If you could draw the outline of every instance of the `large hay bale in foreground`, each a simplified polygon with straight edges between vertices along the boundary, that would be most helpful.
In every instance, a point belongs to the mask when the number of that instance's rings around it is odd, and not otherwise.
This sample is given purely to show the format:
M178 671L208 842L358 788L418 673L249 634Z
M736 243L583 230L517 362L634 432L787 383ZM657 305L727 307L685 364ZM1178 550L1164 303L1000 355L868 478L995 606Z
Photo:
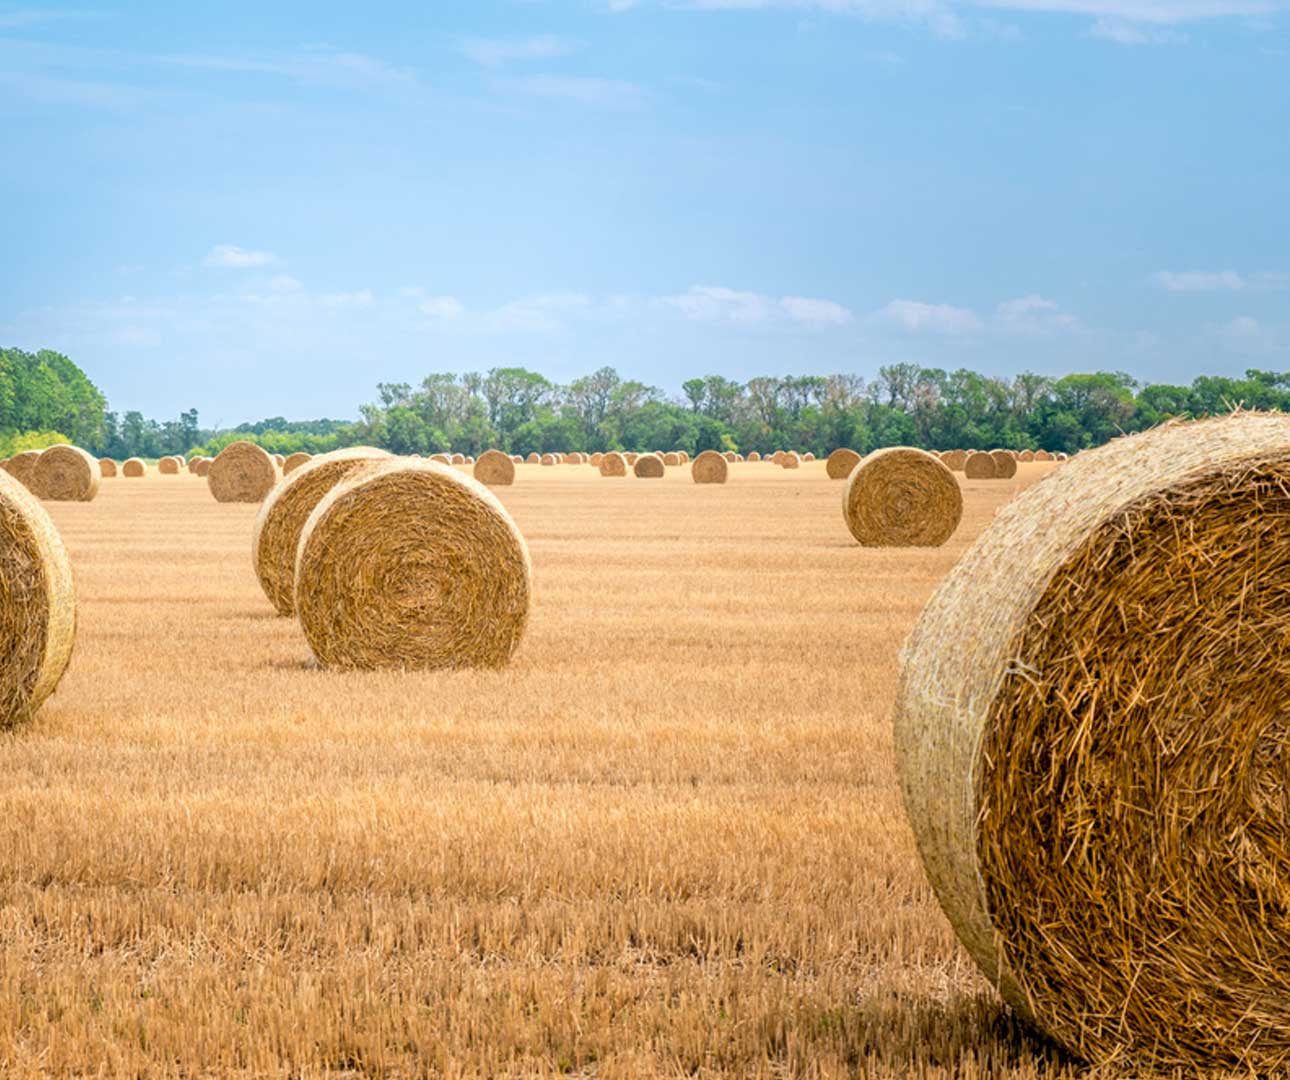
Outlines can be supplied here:
M181 472L179 460L172 456L163 456L158 461L158 472L163 475L177 475Z
M142 478L146 476L147 468L146 463L141 459L136 457L127 459L123 464L121 472L123 477L128 478Z
M849 448L838 448L830 454L826 462L826 474L831 479L847 479L861 459L861 455Z
M632 467L634 475L639 478L662 478L665 474L665 466L662 456L656 453L647 453L639 456Z
M98 460L82 449L68 445L55 445L42 451L32 472L30 488L39 498L51 501L70 501L85 502L92 501L98 494L102 475Z
M705 450L697 455L691 465L692 478L695 483L706 484L723 484L727 482L729 468L726 458L719 452L712 450Z
M30 488L35 467L41 452L33 450L19 452L9 459L5 467L7 472L26 487Z
M1016 475L1017 467L1017 461L1013 451L998 449L989 452L995 463L997 479L1010 479Z
M284 476L289 475L295 470L308 462L312 459L312 455L305 452L296 452L286 457L282 467Z
M270 454L256 444L246 441L238 441L228 445L214 458L207 475L208 486L215 499L222 503L244 502L259 503L268 495L279 478L279 472Z
M973 451L967 454L964 465L965 476L969 479L995 479L997 475L997 465L995 459L990 453L981 451Z
M502 451L491 449L484 452L473 465L473 477L485 485L504 486L513 484L515 477L515 467L510 457Z
M843 496L843 515L849 530L860 544L872 547L934 547L946 543L962 518L963 502L961 490L951 471L934 455L917 448L893 447L872 452L864 457L849 476Z
M390 459L386 451L370 447L356 447L320 455L299 468L276 485L264 501L257 516L252 539L252 559L262 590L280 615L291 615L294 610L294 581L297 550L301 534L312 512L332 488L357 472Z
M118 466L114 459L108 458L102 458L98 461L101 477L106 478L115 478L118 474Z
M528 618L531 572L527 545L507 511L487 488L448 466L395 460L362 473L334 488L312 513L299 543L295 595L296 609L308 643L320 664L344 668L425 669L505 666L520 641Z
M1290 1052L1290 807L1286 799L1290 738L1284 692L1290 664L1284 645L1290 605L1290 417L1248 413L1157 428L1082 454L1005 505L935 593L905 646L894 732L902 789L925 866L944 910L971 954L1013 1007L1082 1059L1115 1062L1117 1075L1200 1074L1283 1075Z
M602 455L598 466L600 475L604 477L623 477L627 475L628 467L626 459L623 454L615 452L609 452Z
M31 492L13 477L0 472L0 728L28 718L56 688L71 655L76 630L76 606L71 569L64 546L50 518Z

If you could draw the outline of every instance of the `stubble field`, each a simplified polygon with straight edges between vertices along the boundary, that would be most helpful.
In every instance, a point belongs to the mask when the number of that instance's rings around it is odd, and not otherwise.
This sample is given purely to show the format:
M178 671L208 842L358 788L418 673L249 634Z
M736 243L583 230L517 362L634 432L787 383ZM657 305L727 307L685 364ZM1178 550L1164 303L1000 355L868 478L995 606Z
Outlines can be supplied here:
M0 1073L117 1075L809 1075L1015 1077L1065 1075L1071 1068L1006 1015L955 940L926 885L900 805L888 730L900 643L931 590L1002 503L1052 467L1023 464L1015 481L967 482L964 524L942 550L874 551L854 545L840 517L841 488L816 462L795 473L760 464L737 464L726 487L695 487L683 467L659 481L601 479L591 467L521 467L514 488L497 490L529 541L535 574L531 626L512 667L501 673L362 675L315 671L295 621L276 618L250 567L253 506L217 505L193 476L106 480L95 503L48 505L73 558L81 609L77 650L59 691L31 723L0 736Z

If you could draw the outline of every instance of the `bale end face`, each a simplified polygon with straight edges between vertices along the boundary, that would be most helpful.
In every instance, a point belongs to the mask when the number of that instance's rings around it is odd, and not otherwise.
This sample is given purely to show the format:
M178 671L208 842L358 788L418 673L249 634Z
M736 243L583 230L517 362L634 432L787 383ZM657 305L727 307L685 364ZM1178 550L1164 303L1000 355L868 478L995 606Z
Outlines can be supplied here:
M58 445L46 449L40 454L32 473L30 488L41 498L52 501L91 501L98 495L102 473L99 462L85 451L71 445Z
M963 503L961 490L951 471L935 456L917 448L895 447L873 452L862 459L849 476L843 496L843 515L849 530L860 544L871 547L935 547L945 543L957 528L962 516Z
M246 441L237 441L224 448L211 464L207 476L208 486L214 498L220 503L259 503L271 492L280 474L270 454L256 444Z
M634 475L639 478L662 478L665 474L665 466L663 460L658 454L650 453L639 456L632 467Z
M712 450L705 450L698 455L691 464L692 479L695 483L704 484L723 484L727 482L729 466L726 458L719 452Z
M839 448L831 453L826 462L826 473L830 479L846 479L861 459L861 455L849 448Z
M602 455L598 466L600 475L604 477L626 477L628 470L627 460L622 453L610 452Z
M490 486L507 486L514 483L515 475L515 467L510 457L499 450L491 449L484 452L473 465L473 474L476 480Z

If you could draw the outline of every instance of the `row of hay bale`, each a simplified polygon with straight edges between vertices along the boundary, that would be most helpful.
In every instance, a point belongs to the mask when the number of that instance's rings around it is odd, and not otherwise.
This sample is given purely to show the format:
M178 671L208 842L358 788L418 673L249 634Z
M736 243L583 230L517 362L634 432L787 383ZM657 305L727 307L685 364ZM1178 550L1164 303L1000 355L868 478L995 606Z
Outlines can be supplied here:
M91 502L98 494L103 476L99 461L82 449L70 445L60 444L38 451L26 451L16 455L0 464L6 473L38 498L53 501Z
M398 458L376 448L357 447L317 456L278 480L265 499L256 520L252 544L254 566L263 591L280 615L297 617L313 655L323 666L360 669L427 669L505 666L518 645L527 622L531 589L531 570L526 542L505 508L483 484L440 462Z

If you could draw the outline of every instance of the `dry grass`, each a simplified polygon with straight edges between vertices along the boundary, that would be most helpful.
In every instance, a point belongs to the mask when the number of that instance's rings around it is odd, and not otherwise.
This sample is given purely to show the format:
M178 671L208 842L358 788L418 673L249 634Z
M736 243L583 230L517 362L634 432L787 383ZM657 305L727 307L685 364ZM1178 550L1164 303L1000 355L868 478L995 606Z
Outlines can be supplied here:
M889 736L898 647L928 594L1002 502L1051 466L1023 465L1017 480L967 486L964 524L944 548L907 551L858 548L838 514L838 491L819 462L793 472L736 464L732 484L699 490L681 469L650 485L605 485L595 470L524 467L518 484L497 492L530 542L535 581L531 622L512 666L500 672L353 675L310 670L304 637L263 598L249 557L254 504L217 504L194 476L105 485L95 503L50 506L74 559L82 610L76 653L58 692L32 721L0 741L0 1073L274 1076L545 1074L1027 1078L1068 1073L998 1005L937 908L902 816Z

